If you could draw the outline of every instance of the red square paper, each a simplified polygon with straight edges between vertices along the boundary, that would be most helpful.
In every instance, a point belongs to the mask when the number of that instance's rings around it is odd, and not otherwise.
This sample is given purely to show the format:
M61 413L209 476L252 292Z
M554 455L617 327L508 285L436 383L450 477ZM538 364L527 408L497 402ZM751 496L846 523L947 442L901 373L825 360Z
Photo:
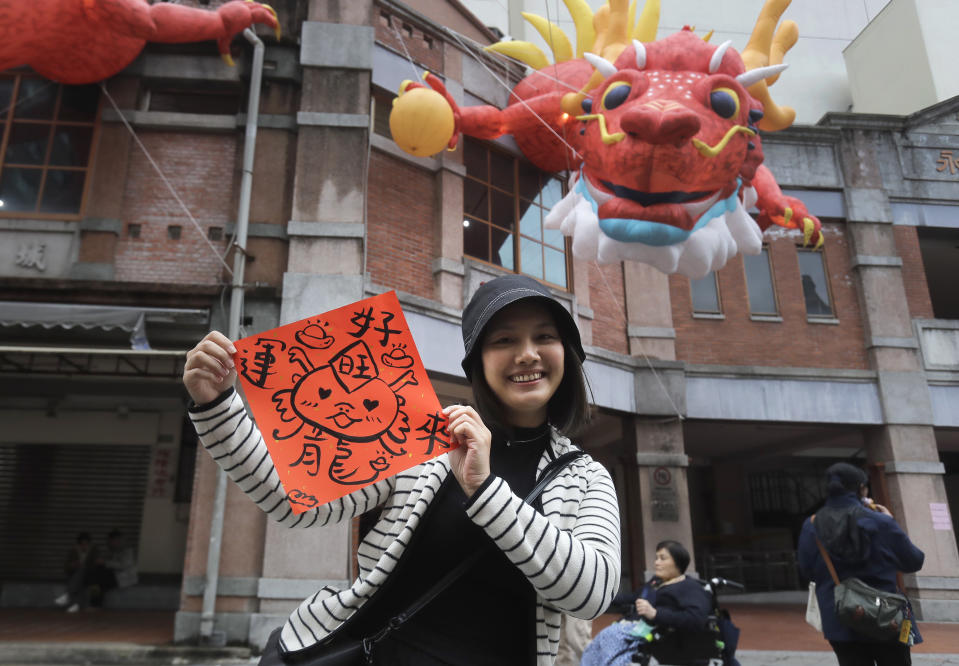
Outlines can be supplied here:
M390 292L237 341L235 360L239 378L294 511L300 513L447 452L451 446L446 420L419 356L395 293Z

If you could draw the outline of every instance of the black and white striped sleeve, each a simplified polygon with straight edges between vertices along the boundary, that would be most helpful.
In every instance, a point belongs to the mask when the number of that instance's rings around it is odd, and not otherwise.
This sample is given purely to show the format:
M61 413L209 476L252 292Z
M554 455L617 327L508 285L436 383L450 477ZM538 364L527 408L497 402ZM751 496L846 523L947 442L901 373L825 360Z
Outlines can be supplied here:
M495 477L469 503L466 514L489 535L497 545L531 582L544 602L553 607L576 617L588 619L598 616L608 607L618 587L621 567L619 511L614 487L607 471L598 463L592 460L573 465L552 483L580 489L585 479L585 491L570 511L575 512L571 530L561 529L513 493L503 479Z
M343 497L300 514L294 514L260 431L248 414L245 406L238 394L231 389L212 402L204 405L191 407L189 413L202 445L236 484L271 518L288 527L306 527L326 525L357 516L385 502L392 492L394 480L388 478L357 490Z

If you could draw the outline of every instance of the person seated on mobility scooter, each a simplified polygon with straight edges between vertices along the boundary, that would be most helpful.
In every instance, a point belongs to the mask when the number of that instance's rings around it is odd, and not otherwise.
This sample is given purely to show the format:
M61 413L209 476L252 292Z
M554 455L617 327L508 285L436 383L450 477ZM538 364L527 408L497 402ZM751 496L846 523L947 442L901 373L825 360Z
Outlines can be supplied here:
M714 579L708 583L684 575L690 559L687 549L676 541L664 541L657 544L653 578L637 593L619 594L610 609L622 609L625 618L600 632L584 652L582 666L625 666L633 663L648 664L652 656L661 664L682 665L708 664L713 658L726 666L739 666L733 656L739 631L732 625L727 612L719 608L716 594L717 588L727 586L742 587L724 579Z

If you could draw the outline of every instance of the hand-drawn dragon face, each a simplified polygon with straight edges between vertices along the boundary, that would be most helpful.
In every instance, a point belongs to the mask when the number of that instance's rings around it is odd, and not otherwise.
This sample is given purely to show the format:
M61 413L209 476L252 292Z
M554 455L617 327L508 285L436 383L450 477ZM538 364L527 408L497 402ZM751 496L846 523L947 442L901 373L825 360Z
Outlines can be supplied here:
M738 53L728 43L715 47L686 30L645 45L635 40L612 64L594 56L590 61L606 79L583 100L578 148L584 159L577 183L547 219L547 227L560 228L573 237L576 256L593 256L604 262L631 259L650 263L664 271L701 275L721 266L738 250L759 252L761 230L745 211L740 191L744 180L749 183L762 159L761 147L753 141L762 106L745 89L752 82Z
M399 412L399 403L397 395L387 383L378 377L360 380L347 374L342 382L343 373L337 373L331 364L317 368L303 376L293 389L292 402L294 412L306 422L335 436L359 442L373 440L388 431Z

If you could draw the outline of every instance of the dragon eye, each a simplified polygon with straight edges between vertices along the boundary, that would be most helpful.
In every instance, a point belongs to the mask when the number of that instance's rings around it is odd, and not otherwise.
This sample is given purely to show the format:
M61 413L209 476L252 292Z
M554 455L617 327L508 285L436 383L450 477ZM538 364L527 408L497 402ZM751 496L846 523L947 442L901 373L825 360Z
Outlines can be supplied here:
M623 103L628 97L631 91L631 85L624 81L619 81L611 85L604 94L602 100L602 105L604 109L609 110L615 108Z
M713 111L722 118L729 119L734 117L739 113L740 107L739 98L733 90L724 87L714 89L710 94L710 105Z

